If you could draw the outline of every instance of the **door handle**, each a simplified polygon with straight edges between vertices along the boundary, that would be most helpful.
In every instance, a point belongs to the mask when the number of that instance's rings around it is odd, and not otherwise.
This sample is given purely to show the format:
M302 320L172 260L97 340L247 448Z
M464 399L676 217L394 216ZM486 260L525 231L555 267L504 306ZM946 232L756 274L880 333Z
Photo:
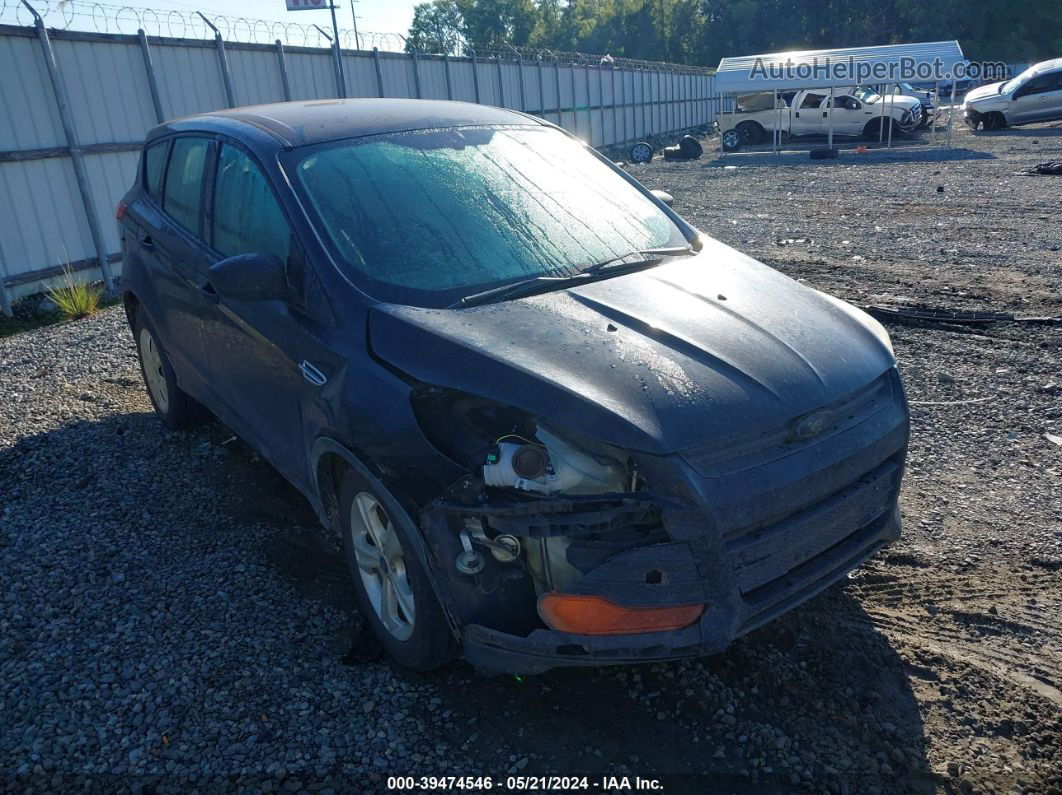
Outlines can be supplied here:
M150 235L142 235L139 241L142 248L149 251L154 249L155 245Z
M327 378L315 365L304 359L298 367L305 379L316 386L324 386L327 382Z
M823 118L827 118L828 114L827 110L822 113Z

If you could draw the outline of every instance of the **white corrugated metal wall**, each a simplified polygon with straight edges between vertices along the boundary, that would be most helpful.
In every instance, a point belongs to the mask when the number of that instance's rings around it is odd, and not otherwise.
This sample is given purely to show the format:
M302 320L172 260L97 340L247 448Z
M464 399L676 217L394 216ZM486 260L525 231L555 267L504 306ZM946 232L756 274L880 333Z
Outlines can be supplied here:
M523 110L563 126L599 148L624 145L655 135L663 136L711 122L718 106L712 77L702 70L682 70L664 65L642 68L536 60L445 57L375 52L343 52L346 92L349 97L412 97L463 100ZM54 31L48 31L83 161L88 193L99 221L103 253L117 275L119 245L113 211L136 171L138 141L157 123L156 98L163 120L230 106L216 42L152 37L146 39L157 90L153 99L145 51L138 36ZM45 289L64 266L98 279L97 252L36 29L0 25L0 206L0 288L10 300ZM326 49L226 43L225 53L236 105L338 96L332 54Z

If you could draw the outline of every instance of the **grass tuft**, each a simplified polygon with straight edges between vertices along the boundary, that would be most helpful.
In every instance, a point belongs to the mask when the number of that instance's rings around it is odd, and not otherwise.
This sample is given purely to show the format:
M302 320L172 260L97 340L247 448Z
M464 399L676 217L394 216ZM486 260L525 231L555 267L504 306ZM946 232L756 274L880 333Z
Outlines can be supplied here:
M64 268L64 283L60 286L49 290L47 294L58 307L60 312L69 319L78 319L90 316L96 312L99 307L103 288L97 285L91 285L80 283L74 280L72 272Z

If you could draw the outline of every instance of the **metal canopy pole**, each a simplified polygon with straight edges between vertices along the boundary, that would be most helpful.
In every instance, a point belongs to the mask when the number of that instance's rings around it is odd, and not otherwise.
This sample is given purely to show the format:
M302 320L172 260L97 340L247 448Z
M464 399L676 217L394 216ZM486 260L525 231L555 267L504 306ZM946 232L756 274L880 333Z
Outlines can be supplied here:
M831 85L827 111L828 127L828 149L833 149L833 133L832 114L834 103L834 93L835 89Z
M954 114L955 106L956 84L957 80L953 79L947 127L946 136L946 144L950 149L951 145L951 140L952 118Z
M894 98L896 94L890 93L889 96L889 128L887 148L891 149L893 133L893 128L895 124L894 118L895 102Z
M73 122L73 118L65 88L43 19L27 0L21 0L35 18L35 26L52 86L56 103L70 155L72 166L95 251L98 264L105 283L105 290L109 293L114 289L114 281L106 254L101 227L89 186L81 149L78 143ZM0 291L6 289L0 285Z
M879 122L879 144L883 142L884 138L885 108L885 103L884 84L878 84L881 107L881 110Z
M507 107L506 102L504 86L504 79L503 70L500 58L496 55L493 56L495 62L498 82L500 102L499 105L503 108Z
M379 50L375 45L373 48L373 57L378 90L378 97L381 98L385 97Z
M450 57L448 53L444 53L443 57L445 80L446 80L447 96L447 100L453 100L453 95L450 62Z

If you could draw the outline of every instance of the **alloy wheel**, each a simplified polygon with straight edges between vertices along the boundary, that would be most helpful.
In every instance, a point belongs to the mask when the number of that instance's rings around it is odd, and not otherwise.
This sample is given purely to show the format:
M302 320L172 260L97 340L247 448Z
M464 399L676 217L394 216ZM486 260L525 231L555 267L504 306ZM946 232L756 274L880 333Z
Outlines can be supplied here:
M140 330L139 346L143 371L148 391L159 411L164 415L169 407L169 393L163 369L161 353L149 329L145 326Z
M350 532L359 573L366 593L377 617L388 632L399 641L406 641L412 636L415 624L415 604L402 549L396 530L387 512L376 498L368 492L360 492L355 496L350 515Z

